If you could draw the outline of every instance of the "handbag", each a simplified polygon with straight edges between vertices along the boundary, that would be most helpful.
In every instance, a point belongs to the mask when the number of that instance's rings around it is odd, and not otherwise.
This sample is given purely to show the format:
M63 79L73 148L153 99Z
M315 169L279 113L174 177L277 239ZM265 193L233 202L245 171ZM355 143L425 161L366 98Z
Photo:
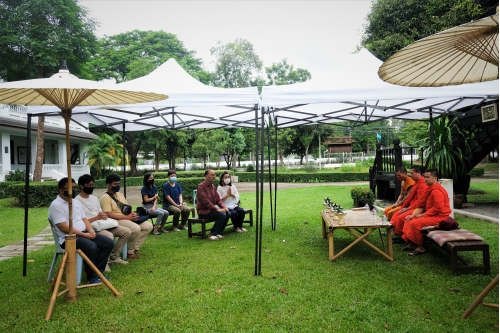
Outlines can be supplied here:
M127 204L125 204L117 200L111 193L107 192L106 192L116 203L118 207L119 208L120 208L122 214L127 215L129 215L132 211L132 206Z
M119 226L118 221L114 219L110 218L108 218L104 220L103 219L92 222L91 223L92 228L97 232L101 231L102 230L115 228Z
M138 216L139 217L137 221L134 221L135 223L140 224L148 220L149 218L149 214L148 214L146 209L142 207L137 207L136 212L136 213Z

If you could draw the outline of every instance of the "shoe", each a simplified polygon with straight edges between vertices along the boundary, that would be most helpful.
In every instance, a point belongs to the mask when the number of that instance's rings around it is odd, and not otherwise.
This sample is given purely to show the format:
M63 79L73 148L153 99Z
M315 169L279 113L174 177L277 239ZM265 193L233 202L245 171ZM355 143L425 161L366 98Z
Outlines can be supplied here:
M137 259L137 257L135 253L133 254L127 254L127 258L130 259Z
M172 231L178 232L181 230L176 227L174 227L173 226Z
M219 234L220 235L216 235L216 236L219 240L220 239L226 238L224 236Z
M411 251L413 252L408 253L409 256L416 256L421 255L425 253L425 251L419 251L415 249L416 250Z
M216 236L211 235L207 238L210 240L214 241L218 241L220 239Z
M180 225L181 229L186 230L188 230L188 227L185 225L181 225L181 227Z
M128 264L128 262L124 260L119 257L117 257L113 259L111 258L108 259L108 263L110 264L117 263L124 264Z
M405 243L404 239L400 238L402 237L396 237L398 238L393 238L392 242L394 243L392 244L403 244Z
M409 246L407 246L403 248L402 247L402 251L413 251L416 249L414 248L410 248Z
M158 231L161 233L168 233L168 231L164 229L159 229Z
M107 272L111 272L111 270L109 266L109 264L106 264L105 270L103 271Z
M239 233L245 232L240 228L236 228L235 231Z
M100 279L96 276L88 280L89 284L95 284L102 283L101 279ZM105 277L108 281L110 278L109 276L105 276Z
M162 235L162 233L158 231L156 231L152 234L157 235Z
M244 228L240 228L241 231L243 232L247 232L248 230Z

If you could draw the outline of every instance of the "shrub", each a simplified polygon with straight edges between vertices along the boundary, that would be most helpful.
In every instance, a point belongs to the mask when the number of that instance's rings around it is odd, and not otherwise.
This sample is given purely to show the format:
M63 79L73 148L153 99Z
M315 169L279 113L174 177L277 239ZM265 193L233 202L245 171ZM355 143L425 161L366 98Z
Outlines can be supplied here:
M5 176L5 181L25 181L26 174L25 170L22 170L18 169L16 170L12 170L8 172Z
M252 164L248 164L250 165L247 165L246 170L246 172L254 172L255 170L253 165Z
M375 198L375 194L369 189L358 187L356 187L351 189L351 196L353 200L353 206L356 207L362 207L366 205L367 203L372 209Z
M469 173L470 176L473 177L480 177L484 176L484 168L473 168Z
M303 167L303 170L308 173L316 173L318 171L318 167L317 167L314 165L307 165Z

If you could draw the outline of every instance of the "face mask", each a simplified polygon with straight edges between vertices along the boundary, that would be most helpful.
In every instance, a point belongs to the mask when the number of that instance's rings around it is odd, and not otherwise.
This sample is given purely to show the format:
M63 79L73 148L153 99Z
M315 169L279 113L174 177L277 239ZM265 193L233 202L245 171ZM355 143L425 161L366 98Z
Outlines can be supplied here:
M150 185L154 185L154 178L153 180L149 180L148 183Z
M170 177L170 181L172 182L176 182L177 177Z
M117 186L113 186L112 185L111 190L115 192L119 192L120 190L120 185L115 185Z
M230 183L231 181L231 179L230 178L226 178L223 180L226 185Z
M83 187L83 190L82 191L87 194L89 194L89 195L93 193L94 188L92 187Z
M63 193L64 196L68 198L70 197L68 192L66 189ZM74 189L72 193L72 198L74 199L77 195L76 191Z

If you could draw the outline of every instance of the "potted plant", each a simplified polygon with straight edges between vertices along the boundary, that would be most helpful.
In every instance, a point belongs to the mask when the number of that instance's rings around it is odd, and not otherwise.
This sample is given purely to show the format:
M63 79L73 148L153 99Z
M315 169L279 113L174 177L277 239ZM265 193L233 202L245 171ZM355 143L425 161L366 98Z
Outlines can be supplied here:
M351 189L351 196L353 200L353 206L356 207L362 207L368 204L372 210L375 199L375 194L369 189L359 187L355 187Z

